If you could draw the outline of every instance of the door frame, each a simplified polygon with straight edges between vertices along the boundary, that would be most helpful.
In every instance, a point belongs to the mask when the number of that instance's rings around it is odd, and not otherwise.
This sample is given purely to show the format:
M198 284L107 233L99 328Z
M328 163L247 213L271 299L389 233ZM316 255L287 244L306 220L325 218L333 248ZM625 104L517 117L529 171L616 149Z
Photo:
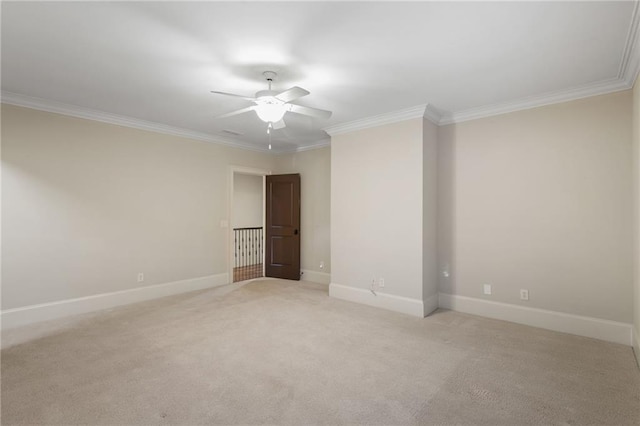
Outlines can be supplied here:
M228 178L227 229L227 239L226 243L227 251L227 266L228 280L229 284L233 284L234 252L233 220L234 190L234 178L235 174L253 175L262 177L262 218L263 236L265 235L266 217L266 197L265 176L273 174L271 170L232 165L228 166ZM263 252L262 266L263 264L263 277L265 265Z

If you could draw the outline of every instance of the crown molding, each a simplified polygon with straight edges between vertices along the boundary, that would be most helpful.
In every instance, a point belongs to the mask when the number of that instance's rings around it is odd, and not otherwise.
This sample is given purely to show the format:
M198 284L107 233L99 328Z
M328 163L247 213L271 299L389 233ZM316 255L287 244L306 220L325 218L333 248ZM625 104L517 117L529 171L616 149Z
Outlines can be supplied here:
M281 155L292 154L307 151L320 149L331 145L331 139L327 138L326 139L322 139L303 146L294 146L290 148L278 148L270 151L277 155Z
M267 147L261 148L230 138L195 131L154 122L113 114L91 109L35 97L28 96L6 91L2 91L0 95L0 102L6 104L59 114L111 124L192 139L247 150L270 153Z
M443 117L442 112L431 104L427 104L423 116L434 124L439 125L439 124Z
M431 104L426 104L398 111L365 118L323 129L331 136L341 134L415 118L423 117L440 126L478 119L554 104L631 89L640 71L640 43L635 43L635 47L631 49L625 72L626 78L617 78L588 84L570 89L533 96L510 102L499 103L455 112L443 112ZM640 31L636 31L634 37L640 36ZM636 19L636 29L638 23L640 19ZM640 10L636 16L640 17Z
M635 0L634 4L634 8L625 46L619 69L618 78L625 81L632 88L636 80L640 69L640 32L639 28L640 24L640 0Z
M330 137L329 139L323 139L312 144L298 147L293 151L295 152L301 152L319 149L329 146L330 146L331 141Z
M360 119L349 122L328 127L323 129L325 131L331 136L342 134L378 126L394 123L411 119L424 117L425 111L427 104L422 104L417 106L409 108Z
M498 115L559 103L630 89L633 84L621 79L613 79L594 83L567 90L549 93L541 95L527 97L513 102L508 102L478 107L451 113L444 115L438 124L443 125L453 124Z

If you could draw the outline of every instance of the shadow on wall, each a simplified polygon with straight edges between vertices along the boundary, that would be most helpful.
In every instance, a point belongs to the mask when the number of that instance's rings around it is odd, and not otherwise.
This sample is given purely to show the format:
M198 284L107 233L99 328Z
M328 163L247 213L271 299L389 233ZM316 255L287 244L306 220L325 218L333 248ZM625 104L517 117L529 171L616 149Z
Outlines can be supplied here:
M438 127L438 198L437 230L438 240L438 283L440 292L451 294L456 294L456 224L455 220L456 214L456 202L454 189L456 188L456 164L455 160L456 146L456 125Z

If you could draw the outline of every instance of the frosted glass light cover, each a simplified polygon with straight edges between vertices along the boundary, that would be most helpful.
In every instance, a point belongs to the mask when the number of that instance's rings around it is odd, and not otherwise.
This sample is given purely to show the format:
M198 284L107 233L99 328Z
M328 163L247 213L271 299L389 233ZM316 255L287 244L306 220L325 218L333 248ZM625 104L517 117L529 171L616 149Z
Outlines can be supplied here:
M255 111L260 119L265 122L270 122L274 123L280 121L283 117L286 111L285 105L281 104L262 104L257 107Z

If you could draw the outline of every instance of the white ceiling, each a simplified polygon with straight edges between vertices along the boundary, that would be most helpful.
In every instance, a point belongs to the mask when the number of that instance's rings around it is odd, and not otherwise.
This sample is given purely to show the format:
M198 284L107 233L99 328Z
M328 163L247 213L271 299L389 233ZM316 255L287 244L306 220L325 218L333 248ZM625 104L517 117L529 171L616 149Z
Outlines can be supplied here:
M637 69L632 42L637 20L636 2L455 2L365 3L343 2L297 3L123 2L15 2L2 1L2 101L153 128L262 149L266 149L266 127L253 112L224 119L213 117L251 104L246 101L210 94L210 89L249 95L266 88L261 72L272 69L280 74L274 89L285 89L297 84L312 93L296 103L334 111L332 117L325 121L287 113L287 129L274 133L274 148L279 151L298 149L327 141L324 129L425 104L435 106L445 122L560 100L627 88ZM242 133L234 137L223 130Z

